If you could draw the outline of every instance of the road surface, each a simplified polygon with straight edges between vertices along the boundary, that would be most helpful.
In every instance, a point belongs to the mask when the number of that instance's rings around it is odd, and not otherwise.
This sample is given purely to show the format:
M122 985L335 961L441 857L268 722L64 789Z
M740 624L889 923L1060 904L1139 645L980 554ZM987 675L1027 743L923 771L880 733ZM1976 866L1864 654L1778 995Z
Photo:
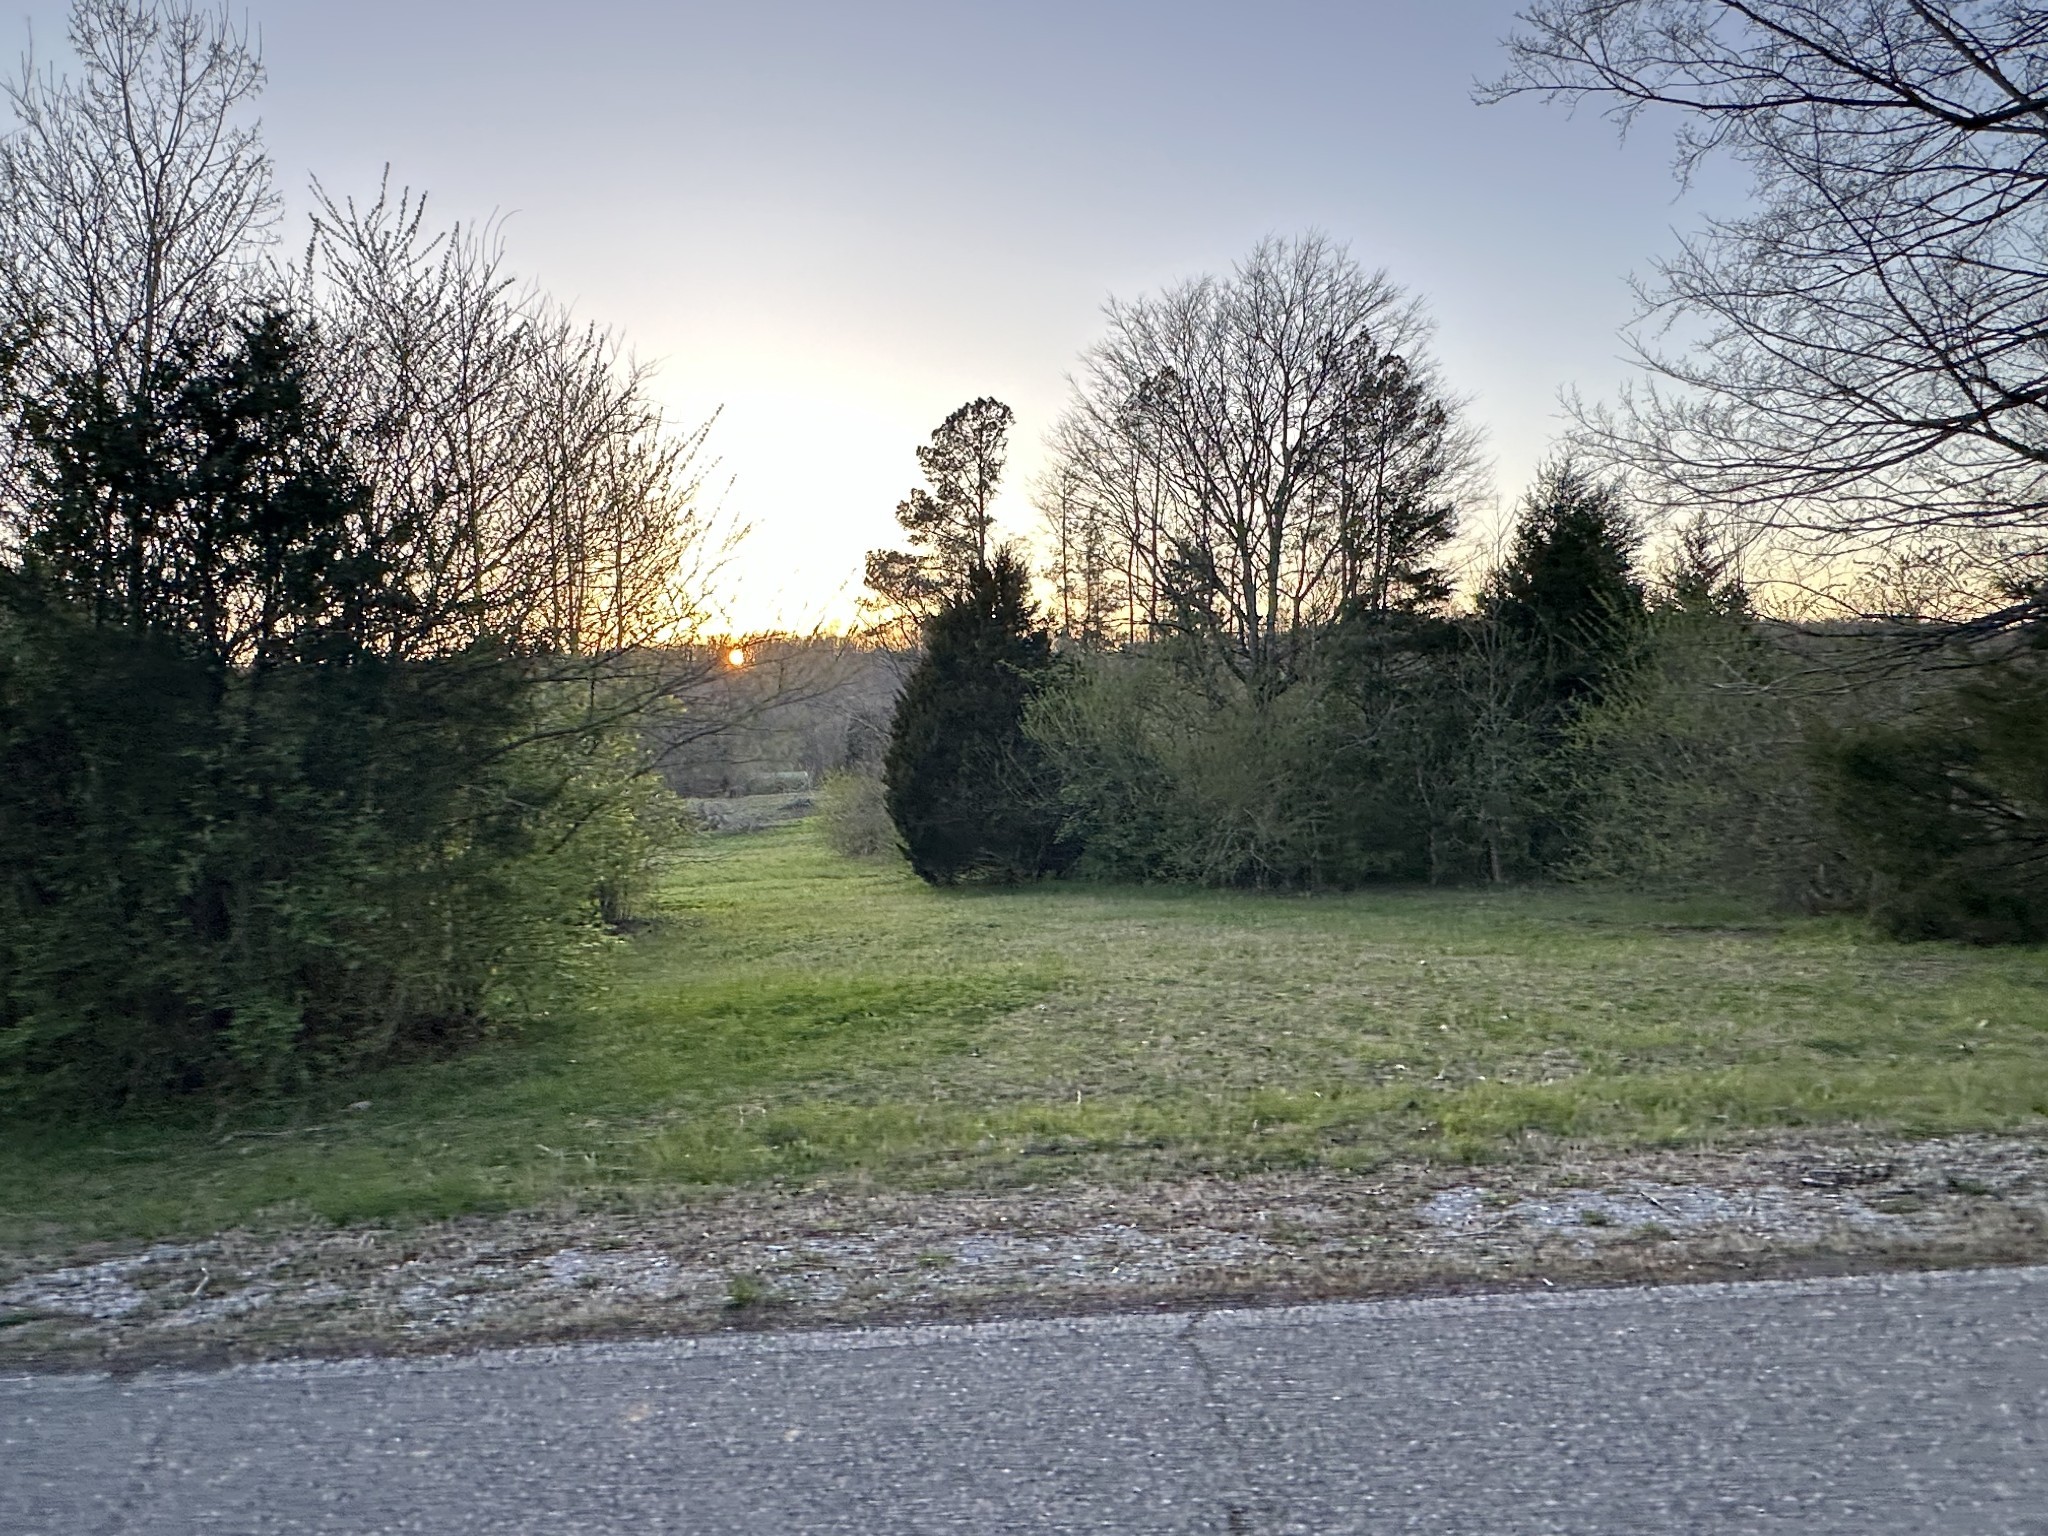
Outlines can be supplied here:
M622 1533L1420 1532L1501 1533L1906 1532L2048 1535L2048 1268L1957 1274L1404 1302L520 1350L456 1357L261 1366L198 1374L0 1378L0 1531L11 1533Z

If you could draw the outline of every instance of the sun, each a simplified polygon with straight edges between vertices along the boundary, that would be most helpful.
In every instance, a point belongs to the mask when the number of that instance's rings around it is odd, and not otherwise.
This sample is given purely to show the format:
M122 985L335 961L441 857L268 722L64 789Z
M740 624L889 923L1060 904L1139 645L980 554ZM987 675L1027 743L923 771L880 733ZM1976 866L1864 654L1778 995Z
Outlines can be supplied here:
M743 668L747 663L747 653L744 647L735 645L726 652L727 663L734 668Z

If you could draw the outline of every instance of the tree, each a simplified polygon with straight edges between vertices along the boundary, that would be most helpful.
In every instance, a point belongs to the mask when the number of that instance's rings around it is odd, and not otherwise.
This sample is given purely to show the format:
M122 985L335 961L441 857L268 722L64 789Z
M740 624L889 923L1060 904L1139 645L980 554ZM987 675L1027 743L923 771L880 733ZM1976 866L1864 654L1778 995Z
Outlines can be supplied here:
M2037 582L2048 553L2048 328L2048 18L2036 6L1980 0L1543 0L1523 11L1506 76L1480 91L1488 101L1528 91L1569 103L1597 100L1625 127L1651 108L1678 112L1681 174L1710 153L1727 152L1751 170L1758 204L1753 214L1712 223L1642 288L1644 332L1695 338L1684 351L1636 343L1653 383L1612 411L1583 413L1587 440L1645 475L1669 505L1710 504L1728 516L1822 540L1824 549L1942 535L1967 541L1980 553L1981 589Z
M989 563L994 501L1006 466L1007 440L1015 416L1007 404L982 396L952 411L915 453L928 485L913 490L897 507L895 516L908 535L910 550L871 550L866 561L866 583L882 603L914 619L926 618L965 589L970 572Z
M1027 707L1055 670L1049 639L1028 596L1028 572L1009 550L998 550L992 561L970 567L963 590L935 614L925 627L924 651L897 704L884 769L886 806L915 872L933 884L951 884L968 875L1012 880L1062 872L1074 854L1061 837L1058 802L1042 754L1023 729Z
M321 196L309 248L292 281L320 328L318 389L346 437L368 488L366 537L403 564L403 583L414 604L411 623L388 636L394 655L423 655L492 635L553 658L559 671L611 670L645 648L686 636L697 618L692 603L724 550L698 503L702 453L711 423L673 433L648 395L646 371L627 362L616 337L573 320L544 297L520 292L489 229L427 227L424 198L383 187L367 205Z
M132 395L155 375L158 358L192 328L204 329L258 267L264 234L276 211L267 161L253 125L237 121L263 84L261 60L223 9L208 14L186 0L76 0L69 15L69 41L85 67L77 79L40 71L25 57L19 79L0 87L19 124L0 144L0 326L25 343L25 382L33 391L63 373L102 373Z
M1483 614L1498 623L1523 654L1537 684L1553 704L1568 706L1596 700L1610 681L1644 607L1644 591L1632 568L1639 536L1620 486L1599 480L1580 462L1566 456L1544 466L1526 497L1508 558L1480 598Z
M1052 587L1058 633L1066 640L1090 648L1099 648L1119 638L1119 622L1132 611L1127 571L1119 569L1109 528L1088 502L1083 473L1072 463L1061 463L1039 477L1032 496L1046 529L1050 567L1047 575Z
M262 309L207 341L190 324L163 350L136 394L119 391L102 372L60 378L53 397L31 398L22 411L32 492L13 520L22 580L100 623L169 638L216 666L265 670L287 660L358 648L385 627L389 569L361 540L364 491L334 431L308 399L309 344L305 331L287 312Z
M1109 334L1085 355L1072 402L1056 428L1052 447L1061 482L1059 542L1072 550L1096 542L1119 551L1127 638L1179 635L1262 694L1283 686L1321 630L1346 612L1389 612L1441 600L1449 586L1432 562L1455 531L1459 501L1475 480L1477 442L1427 354L1429 326L1419 306L1381 274L1363 272L1340 247L1311 234L1294 242L1265 241L1225 279L1204 278L1108 310Z
M2040 942L2048 937L2048 667L2044 667L2044 637L2038 628L2019 638L2021 648L2001 666L1977 671L1903 718L1824 733L1813 743L1822 789L1847 837L1878 877L1872 907L1878 922L1898 937L1958 939L1978 943Z
M321 197L306 259L281 271L267 261L268 166L254 132L234 125L262 73L240 32L172 0L77 0L71 28L83 67L76 83L26 70L13 98L23 124L0 144L0 385L0 1095L58 1082L102 1099L212 1086L288 1087L319 1071L545 1010L617 916L664 820L640 726L719 667L688 648L692 596L718 546L693 502L699 433L671 435L615 340L518 291L488 233L423 233L423 203L404 192L362 208Z

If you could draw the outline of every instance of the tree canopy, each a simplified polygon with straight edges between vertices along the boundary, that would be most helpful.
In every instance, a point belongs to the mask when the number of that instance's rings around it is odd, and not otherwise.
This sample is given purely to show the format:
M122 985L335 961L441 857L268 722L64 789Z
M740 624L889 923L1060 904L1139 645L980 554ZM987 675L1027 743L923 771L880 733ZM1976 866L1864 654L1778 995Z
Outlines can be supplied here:
M874 550L866 556L866 584L884 606L917 620L928 618L965 589L971 571L990 562L994 502L1006 467L1008 435L1015 421L1010 407L990 397L978 397L953 410L915 452L927 486L914 489L896 508L896 519L908 535L909 550Z
M2048 14L2002 0L1546 0L1523 11L1507 74L1480 93L1489 100L1526 92L1570 103L1595 102L1626 127L1654 111L1678 115L1681 174L1707 154L1732 154L1753 175L1754 211L1712 223L1645 282L1638 351L1654 382L1613 410L1583 413L1587 443L1644 473L1643 486L1674 508L1714 506L1727 516L1820 539L1828 549L1940 537L1973 553L1984 591L2036 580L2048 555L2048 377L2042 365L2048 286Z
M1072 401L1053 433L1054 475L1047 504L1069 579L1088 587L1086 627L1132 639L1171 634L1190 638L1223 667L1266 688L1282 681L1321 628L1351 610L1386 611L1441 601L1450 588L1437 562L1477 475L1477 439L1428 354L1430 326L1420 307L1382 273L1368 273L1327 238L1262 242L1227 278L1201 277L1157 295L1110 303L1108 334L1085 354Z

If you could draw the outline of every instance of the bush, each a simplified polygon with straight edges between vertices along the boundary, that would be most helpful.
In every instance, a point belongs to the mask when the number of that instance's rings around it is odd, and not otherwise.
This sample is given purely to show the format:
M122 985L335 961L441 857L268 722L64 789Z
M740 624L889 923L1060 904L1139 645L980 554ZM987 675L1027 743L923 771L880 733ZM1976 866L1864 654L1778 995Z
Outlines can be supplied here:
M1814 752L1830 807L1843 830L1876 873L1872 915L1895 937L1954 939L1977 943L2039 942L2048 938L2048 664L2040 649L1980 664L1977 674L1937 698L1906 722L1832 731L1818 739Z
M1662 608L1643 628L1636 662L1616 689L1569 724L1559 767L1572 788L1571 851L1561 871L1568 877L1671 891L1707 890L1747 896L1803 911L1831 910L1859 904L1868 890L1868 875L1830 818L1807 745L1812 732L1839 701L1828 698L1824 680L1745 612L1702 605Z
M1307 690L1292 690L1268 701L1226 681L1207 695L1182 688L1167 667L1146 659L1108 658L1077 672L1033 709L1032 730L1054 764L1066 807L1068 833L1084 851L1085 871L1112 878L1259 886L1327 883L1335 783L1319 744L1321 722Z
M888 814L884 785L875 775L857 770L841 770L827 776L819 794L819 808L827 840L836 851L850 858L878 858L899 852L896 830Z
M660 829L637 800L644 785L617 750L536 729L544 700L503 657L470 654L428 664L283 667L257 676L205 663L166 640L17 605L0 632L0 1092L113 1103L197 1090L276 1091L391 1053L433 1048L561 1006L579 985Z
M1464 871L1451 829L1464 819L1456 634L1446 624L1385 620L1373 641L1330 646L1319 667L1270 697L1225 674L1190 687L1184 659L1165 654L1095 656L1078 665L1032 705L1029 729L1053 762L1084 871L1109 877L1260 887L1349 886L1372 880L1452 877Z

